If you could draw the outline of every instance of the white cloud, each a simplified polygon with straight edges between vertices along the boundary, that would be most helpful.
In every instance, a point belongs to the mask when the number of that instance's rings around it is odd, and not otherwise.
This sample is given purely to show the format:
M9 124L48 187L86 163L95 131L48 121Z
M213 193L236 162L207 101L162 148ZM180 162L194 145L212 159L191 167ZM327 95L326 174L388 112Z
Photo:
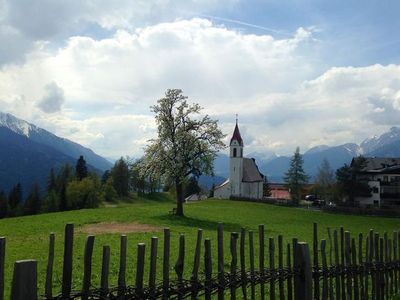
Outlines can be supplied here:
M318 63L314 59L316 48L312 30L299 28L293 36L279 39L266 35L247 34L221 26L216 25L205 19L196 18L156 24L132 31L125 28L118 30L110 37L101 39L85 36L70 37L63 46L54 51L53 46L38 42L34 51L27 56L27 61L20 65L7 65L0 70L0 108L32 121L36 122L60 135L84 144L107 156L139 155L147 140L155 135L155 128L149 108L169 88L182 88L189 99L201 103L206 112L219 119L225 133L231 134L235 113L239 113L239 119L248 152L271 149L278 153L292 153L297 145L304 149L320 144L336 144L360 140L364 137L384 131L388 126L398 125L400 102L400 69L399 65L331 68L322 73ZM53 109L54 113L50 115L43 114L36 106L35 99L46 99L44 87L53 80L62 88L64 101Z

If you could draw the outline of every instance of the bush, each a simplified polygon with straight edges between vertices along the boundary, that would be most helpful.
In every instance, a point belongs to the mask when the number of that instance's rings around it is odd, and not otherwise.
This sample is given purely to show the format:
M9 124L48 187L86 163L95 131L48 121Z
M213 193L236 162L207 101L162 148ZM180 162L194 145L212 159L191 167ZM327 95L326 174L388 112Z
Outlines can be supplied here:
M92 208L98 207L100 202L100 184L96 178L87 177L80 181L76 180L71 181L68 185L66 191L67 209L71 209Z

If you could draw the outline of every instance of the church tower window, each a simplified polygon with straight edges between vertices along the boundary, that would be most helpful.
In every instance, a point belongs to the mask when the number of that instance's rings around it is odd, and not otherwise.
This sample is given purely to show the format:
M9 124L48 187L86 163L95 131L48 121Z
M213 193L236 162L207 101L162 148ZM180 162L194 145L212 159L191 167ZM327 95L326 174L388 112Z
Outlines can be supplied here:
M235 147L233 150L233 157L236 157L237 155L237 150Z

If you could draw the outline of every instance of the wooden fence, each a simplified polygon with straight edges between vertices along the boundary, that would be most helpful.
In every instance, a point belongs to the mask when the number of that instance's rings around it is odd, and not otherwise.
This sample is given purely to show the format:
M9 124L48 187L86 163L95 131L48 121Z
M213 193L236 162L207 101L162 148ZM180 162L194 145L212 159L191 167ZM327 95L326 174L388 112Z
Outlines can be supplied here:
M264 225L260 225L256 242L254 232L242 229L240 233L234 232L230 233L230 241L229 254L224 251L224 235L222 224L218 224L216 244L217 253L216 258L212 256L212 241L206 238L203 242L203 230L198 230L193 262L190 278L184 278L185 252L185 235L179 235L179 249L174 267L176 277L170 279L171 257L170 249L171 235L169 229L164 229L162 261L162 278L157 279L158 239L153 237L150 244L150 258L145 264L145 244L141 243L137 245L136 275L135 284L129 287L126 282L127 236L121 235L118 287L109 287L110 246L104 246L103 250L100 287L94 288L91 281L94 236L88 235L84 251L82 288L78 291L72 291L73 241L73 224L67 224L65 228L64 254L61 292L54 293L52 285L54 261L54 233L50 235L45 291L37 291L37 262L33 260L15 261L12 283L11 299L150 299L197 299L198 297L222 299L228 298L233 299L315 299L387 299L399 293L400 285L400 244L399 233L395 232L390 236L386 233L382 236L372 230L365 236L361 234L353 236L342 228L335 230L328 229L329 252L327 249L327 241L318 239L317 223L313 227L312 260L308 244L294 239L284 246L282 235L278 236L276 248L275 238L268 238L268 248L265 242ZM5 238L0 238L0 299L4 297L4 274ZM145 269L148 265L149 277L144 279ZM258 257L255 256L255 244L258 245ZM229 268L225 266L228 256ZM218 267L213 271L213 265Z

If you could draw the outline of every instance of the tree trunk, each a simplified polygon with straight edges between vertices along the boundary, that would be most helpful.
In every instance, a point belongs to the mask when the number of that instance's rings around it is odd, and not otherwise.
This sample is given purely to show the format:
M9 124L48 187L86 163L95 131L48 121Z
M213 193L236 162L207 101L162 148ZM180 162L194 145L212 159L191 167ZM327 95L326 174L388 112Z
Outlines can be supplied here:
M176 193L176 205L177 203L176 211L176 215L180 216L184 216L183 209L183 203L184 199L183 194L183 187L182 183L178 180L175 181Z

